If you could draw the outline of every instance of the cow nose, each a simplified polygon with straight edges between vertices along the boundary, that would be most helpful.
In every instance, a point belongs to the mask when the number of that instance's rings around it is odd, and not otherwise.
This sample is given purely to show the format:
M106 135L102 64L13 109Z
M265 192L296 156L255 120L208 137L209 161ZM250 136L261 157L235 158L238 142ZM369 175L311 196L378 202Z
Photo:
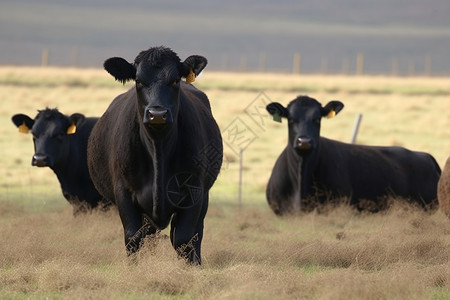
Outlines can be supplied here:
M306 137L299 137L297 140L297 149L304 150L308 150L312 148L311 141L311 139Z
M150 108L148 111L148 116L150 125L151 124L166 124L167 122L168 117L168 113L167 109L161 108Z
M48 165L48 158L46 155L40 154L34 154L32 158L32 166L43 167L49 166Z

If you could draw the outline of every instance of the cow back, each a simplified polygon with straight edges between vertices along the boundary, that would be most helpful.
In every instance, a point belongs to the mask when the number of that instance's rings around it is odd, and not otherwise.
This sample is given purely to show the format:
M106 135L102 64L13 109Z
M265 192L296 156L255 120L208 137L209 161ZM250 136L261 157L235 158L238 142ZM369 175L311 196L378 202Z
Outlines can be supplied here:
M351 195L354 203L359 199L379 199L386 195L406 198L425 206L436 204L436 185L440 175L440 169L433 157L427 153L412 151L402 147L391 147L356 145L343 143L321 137L320 160L315 176L320 179L324 186L340 192L344 195Z

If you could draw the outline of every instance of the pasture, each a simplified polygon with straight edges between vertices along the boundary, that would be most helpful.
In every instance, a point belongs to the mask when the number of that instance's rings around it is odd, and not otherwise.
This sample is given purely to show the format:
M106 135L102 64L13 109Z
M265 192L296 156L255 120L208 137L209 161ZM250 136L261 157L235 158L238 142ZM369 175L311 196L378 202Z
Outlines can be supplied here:
M383 213L375 214L358 213L345 205L286 218L278 218L268 208L265 198L265 187L274 163L287 142L287 123L274 123L265 111L264 105L274 100L285 105L299 94L306 94L323 103L336 98L346 105L336 118L322 120L322 136L349 142L357 113L364 114L356 142L364 144L395 145L432 153L442 168L450 152L450 78L420 77L374 77L233 73L205 72L193 84L207 93L224 139L225 161L219 177L210 194L210 208L205 220L202 268L192 267L177 258L165 236L166 230L155 242L148 242L133 260L126 257L121 223L116 211L92 213L74 218L71 208L62 195L56 177L50 169L30 167L33 150L31 135L20 134L10 120L12 115L21 112L35 117L37 109L58 107L65 114L79 112L89 116L100 116L115 96L129 88L130 84L123 86L101 69L0 67L0 237L0 298L11 299L78 299L83 298L106 299L209 299L213 298L228 299L446 299L450 298L450 221L440 211L425 213L400 201ZM243 149L242 204L238 205L239 149Z

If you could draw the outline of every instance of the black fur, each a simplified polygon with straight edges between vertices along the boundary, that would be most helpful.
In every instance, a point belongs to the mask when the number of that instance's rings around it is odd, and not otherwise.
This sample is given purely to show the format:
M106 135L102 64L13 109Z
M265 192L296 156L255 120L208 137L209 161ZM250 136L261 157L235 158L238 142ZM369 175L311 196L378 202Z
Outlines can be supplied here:
M73 206L75 215L79 213L97 207L100 203L103 207L109 205L109 203L104 202L102 197L95 188L90 178L87 166L87 145L88 137L92 129L98 118L85 118L84 115L76 113L70 116L65 116L56 109L48 109L40 110L34 119L22 114L17 114L12 117L13 122L18 128L24 121L30 130L33 136L35 151L33 161L37 155L45 157L45 164L39 165L50 167L56 175L60 183L63 195ZM68 128L72 123L76 124L77 128L75 134L66 134Z
M332 101L323 108L317 100L304 96L294 100L285 108L280 104L272 103L268 105L267 110L272 114L276 111L288 118L288 144L275 163L266 191L267 200L273 211L279 215L306 209L321 203L325 203L341 197L348 197L350 204L362 209L367 209L375 211L385 207L387 196L399 196L420 204L425 208L434 208L437 203L437 184L441 171L435 160L429 153L415 152L399 147L381 147L347 144L320 137L320 119L333 108L337 114L344 105L338 101ZM368 208L367 203L372 204Z
M170 238L173 246L182 257L195 264L201 264L201 243L203 235L203 222L208 206L208 193L218 174L222 160L222 141L219 129L213 117L207 96L199 90L178 80L183 76L181 72L183 66L176 54L168 48L156 47L139 53L134 64L136 71L136 85L127 92L116 97L93 129L88 145L88 163L91 175L96 187L105 198L117 204L124 229L125 243L128 255L137 251L143 238L164 228L171 222ZM152 122L153 111L166 111L164 121L160 118L156 124ZM114 71L116 77L123 78L127 76L127 66L123 73ZM181 184L179 194L173 193L173 188L178 189L177 184ZM173 201L173 197L179 197L180 202ZM194 68L204 68L198 66L194 63Z

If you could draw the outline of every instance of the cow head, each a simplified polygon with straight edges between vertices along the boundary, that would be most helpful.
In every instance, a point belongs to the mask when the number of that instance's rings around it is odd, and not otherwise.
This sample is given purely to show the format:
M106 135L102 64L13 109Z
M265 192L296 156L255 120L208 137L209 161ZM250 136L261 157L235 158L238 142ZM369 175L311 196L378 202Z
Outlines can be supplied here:
M130 80L134 80L138 104L138 112L143 123L150 129L154 131L159 131L170 126L178 116L180 92L180 82L183 77L187 78L187 83L192 82L199 73L203 70L207 63L206 57L194 55L189 57L182 63L177 54L168 48L162 47L155 47L141 52L135 59L134 63L129 63L124 59L119 57L115 57L107 59L104 64L104 68L117 80L123 83Z
M12 122L18 127L20 132L27 133L31 130L33 137L35 152L32 158L32 166L44 167L48 166L52 169L62 163L66 162L68 159L70 143L69 139L69 135L76 133L77 126L81 125L85 118L84 115L76 113L69 116L65 116L56 109L47 109L39 111L34 120L28 116L23 114L17 114L12 117Z
M287 107L275 102L269 104L266 108L276 121L280 122L283 117L288 119L288 132L289 144L297 153L302 154L307 153L317 147L320 135L320 128L322 116L330 118L340 112L344 106L340 101L330 101L324 108L317 100L304 96L300 96L289 103Z

